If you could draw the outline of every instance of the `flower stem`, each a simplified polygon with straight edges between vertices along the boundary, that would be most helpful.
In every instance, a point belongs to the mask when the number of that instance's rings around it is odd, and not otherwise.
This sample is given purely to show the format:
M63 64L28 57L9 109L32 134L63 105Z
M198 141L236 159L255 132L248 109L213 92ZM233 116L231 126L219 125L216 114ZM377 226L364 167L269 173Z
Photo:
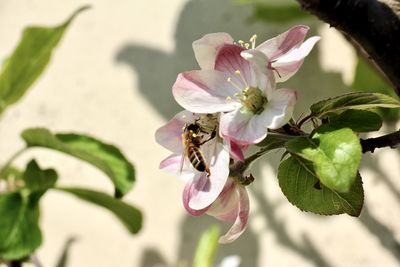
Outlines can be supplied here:
M0 170L0 179L5 177L3 177L6 171L14 160L24 152L27 150L27 147L25 147L19 150L10 157L8 161L4 164Z

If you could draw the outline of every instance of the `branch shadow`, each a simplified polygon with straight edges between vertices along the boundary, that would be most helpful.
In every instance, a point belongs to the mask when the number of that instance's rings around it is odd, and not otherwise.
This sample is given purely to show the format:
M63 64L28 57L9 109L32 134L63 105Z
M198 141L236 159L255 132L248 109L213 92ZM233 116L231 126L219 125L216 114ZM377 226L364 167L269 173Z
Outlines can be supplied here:
M58 267L66 267L68 266L68 262L71 246L79 239L75 237L71 237L67 239L64 245L59 258L55 266Z

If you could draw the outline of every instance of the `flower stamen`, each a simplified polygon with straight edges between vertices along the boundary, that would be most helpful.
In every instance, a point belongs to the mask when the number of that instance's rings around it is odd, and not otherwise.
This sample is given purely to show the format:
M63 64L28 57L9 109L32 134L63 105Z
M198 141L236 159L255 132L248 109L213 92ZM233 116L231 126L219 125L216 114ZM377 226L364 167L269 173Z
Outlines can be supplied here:
M255 33L250 39L250 41L252 49L255 49L255 45L257 37L257 36Z

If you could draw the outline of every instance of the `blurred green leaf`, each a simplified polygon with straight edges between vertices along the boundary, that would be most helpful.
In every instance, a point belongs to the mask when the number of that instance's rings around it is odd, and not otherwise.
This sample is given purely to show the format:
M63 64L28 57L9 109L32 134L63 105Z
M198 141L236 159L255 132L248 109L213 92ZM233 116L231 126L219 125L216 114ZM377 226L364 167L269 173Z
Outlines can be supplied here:
M11 56L4 62L1 70L0 71L0 114L10 105L18 101L25 93L32 84L41 74L50 60L53 51L61 39L65 31L73 19L82 11L89 7L82 7L73 13L73 14L67 21L56 27L29 27L24 30L21 40Z
M31 160L28 164L26 169L23 175L23 178L25 182L25 186L31 191L41 191L43 192L50 188L54 186L57 180L57 174L54 169L50 169L42 170L38 165L35 160Z
M38 225L38 216L39 210L38 203L38 199L36 195L24 195L20 192L13 192L0 195L0 258L6 259L6 260L19 259L29 255L39 247L42 241L41 232Z
M203 233L199 241L196 249L192 267L211 267L215 265L213 264L216 251L218 247L218 242L220 231L217 226L212 226L207 230Z
M132 165L118 149L112 145L104 143L90 136L74 134L52 134L49 130L42 128L34 128L25 130L22 134L22 137L25 141L28 147L42 147L60 151L85 161L93 165L101 170L111 179L115 186L115 197L121 197L127 193L132 188L135 177L134 169Z
M134 207L130 205L112 197L104 193L87 189L79 188L61 187L57 187L56 190L64 191L65 192L70 193L81 199L97 205L107 209L113 213L126 227L132 234L136 233L141 229L142 225L142 215L140 211Z
M355 180L348 193L339 193L334 191L319 183L319 180L313 169L313 164L297 156L291 156L280 164L278 171L279 184L283 193L291 203L303 211L307 211L323 215L330 215L346 213L352 216L359 216L363 205L364 195L362 185L361 177L358 173Z
M339 115L335 114L329 117L329 125L333 128L339 129L342 128L349 128L356 132L365 132L376 131L380 129L382 125L382 120L380 116L374 112L370 111L362 110L347 110Z
M292 23L300 19L309 18L313 17L305 11L301 9L300 5L294 2L293 4L286 3L286 4L257 3L255 3L252 14L250 17L250 21L261 21L269 23Z
M396 94L389 84L372 66L365 58L359 57L357 62L353 84L351 86L352 89L356 91L371 92L376 92L384 94L397 98ZM378 108L380 114L381 114L385 121L395 121L399 120L400 116L400 110L392 109Z
M359 92L357 93L352 93L343 95L336 97L323 100L312 105L310 108L313 117L323 118L328 114L334 112L342 112L346 110L353 109L372 109L380 107L391 108L400 108L400 102L399 100L383 94L377 93L371 93Z
M361 159L361 147L359 139L352 130L345 128L337 130L333 129L326 125L323 125L314 132L311 137L299 137L286 143L286 147L289 152L312 162L316 175L324 186L339 192L347 192L351 187L356 177Z

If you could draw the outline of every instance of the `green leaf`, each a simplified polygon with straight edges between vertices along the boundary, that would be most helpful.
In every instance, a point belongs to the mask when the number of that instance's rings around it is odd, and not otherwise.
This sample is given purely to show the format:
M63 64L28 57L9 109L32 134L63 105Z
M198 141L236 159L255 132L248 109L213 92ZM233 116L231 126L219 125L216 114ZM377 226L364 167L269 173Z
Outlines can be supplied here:
M373 68L371 63L370 63L365 59L360 57L357 62L353 84L351 86L352 89L356 91L371 92L375 92L384 94L397 98L396 94L389 83L384 79L380 73ZM400 117L400 110L392 109L379 108L378 110L379 114L383 117L385 121L392 121L396 122Z
M28 196L24 196L19 192L13 192L0 195L0 258L8 260L19 259L28 256L40 246L42 239L41 232L38 225L38 212L39 214L38 200L37 196L33 195Z
M359 216L362 208L364 199L361 176L358 174L348 193L342 193L336 192L319 183L319 181L313 169L313 164L302 159L296 156L292 156L281 163L278 170L278 174L279 184L282 191L289 201L291 203L303 211L307 211L323 215L330 215L346 213L352 216Z
M321 101L312 105L310 108L312 113L311 116L321 118L332 112L341 112L350 109L371 109L380 107L389 108L400 108L400 101L396 99L386 95L378 93L370 93L360 92L358 93L353 93L340 96Z
M74 134L52 134L49 130L42 128L33 128L25 130L22 134L22 137L25 141L28 147L43 147L59 151L83 160L93 165L103 171L112 181L115 187L115 197L121 197L127 193L132 188L135 177L134 169L132 165L125 157L114 145L106 144L90 136Z
M25 182L25 186L31 191L45 191L50 188L54 186L57 180L57 174L54 169L50 169L42 170L38 165L35 160L31 160L28 164L26 169L23 175L23 178Z
M71 22L79 13L88 7L83 7L78 10L66 21L60 25L55 27L29 27L24 30L21 40L11 56L5 61L1 70L0 71L0 114L10 105L18 101L33 83L41 74L50 60L53 51L61 39L65 31Z
M349 128L356 132L365 132L376 131L380 129L382 125L382 120L380 116L374 112L365 110L347 110L342 113L338 115L336 114L329 117L329 125L333 128L339 129L340 128Z
M299 137L286 143L286 147L289 152L312 162L316 174L319 179L324 185L333 190L341 192L347 192L355 180L359 166L362 152L360 143L358 138L351 129L346 128L335 130L324 125L317 129L311 137Z
M216 226L212 226L202 234L197 246L193 262L193 267L210 267L214 266L213 262L214 260L215 254L218 247L218 240L220 233L220 229Z
M300 8L299 4L272 4L258 3L254 5L252 14L250 18L251 21L261 21L269 23L290 23L297 20L307 18L312 18L309 14Z
M70 193L76 196L81 199L97 205L107 209L113 213L126 227L132 234L136 233L141 229L142 225L142 215L140 211L134 207L110 196L104 193L87 189L79 188L65 188L57 187L56 190L58 190Z

